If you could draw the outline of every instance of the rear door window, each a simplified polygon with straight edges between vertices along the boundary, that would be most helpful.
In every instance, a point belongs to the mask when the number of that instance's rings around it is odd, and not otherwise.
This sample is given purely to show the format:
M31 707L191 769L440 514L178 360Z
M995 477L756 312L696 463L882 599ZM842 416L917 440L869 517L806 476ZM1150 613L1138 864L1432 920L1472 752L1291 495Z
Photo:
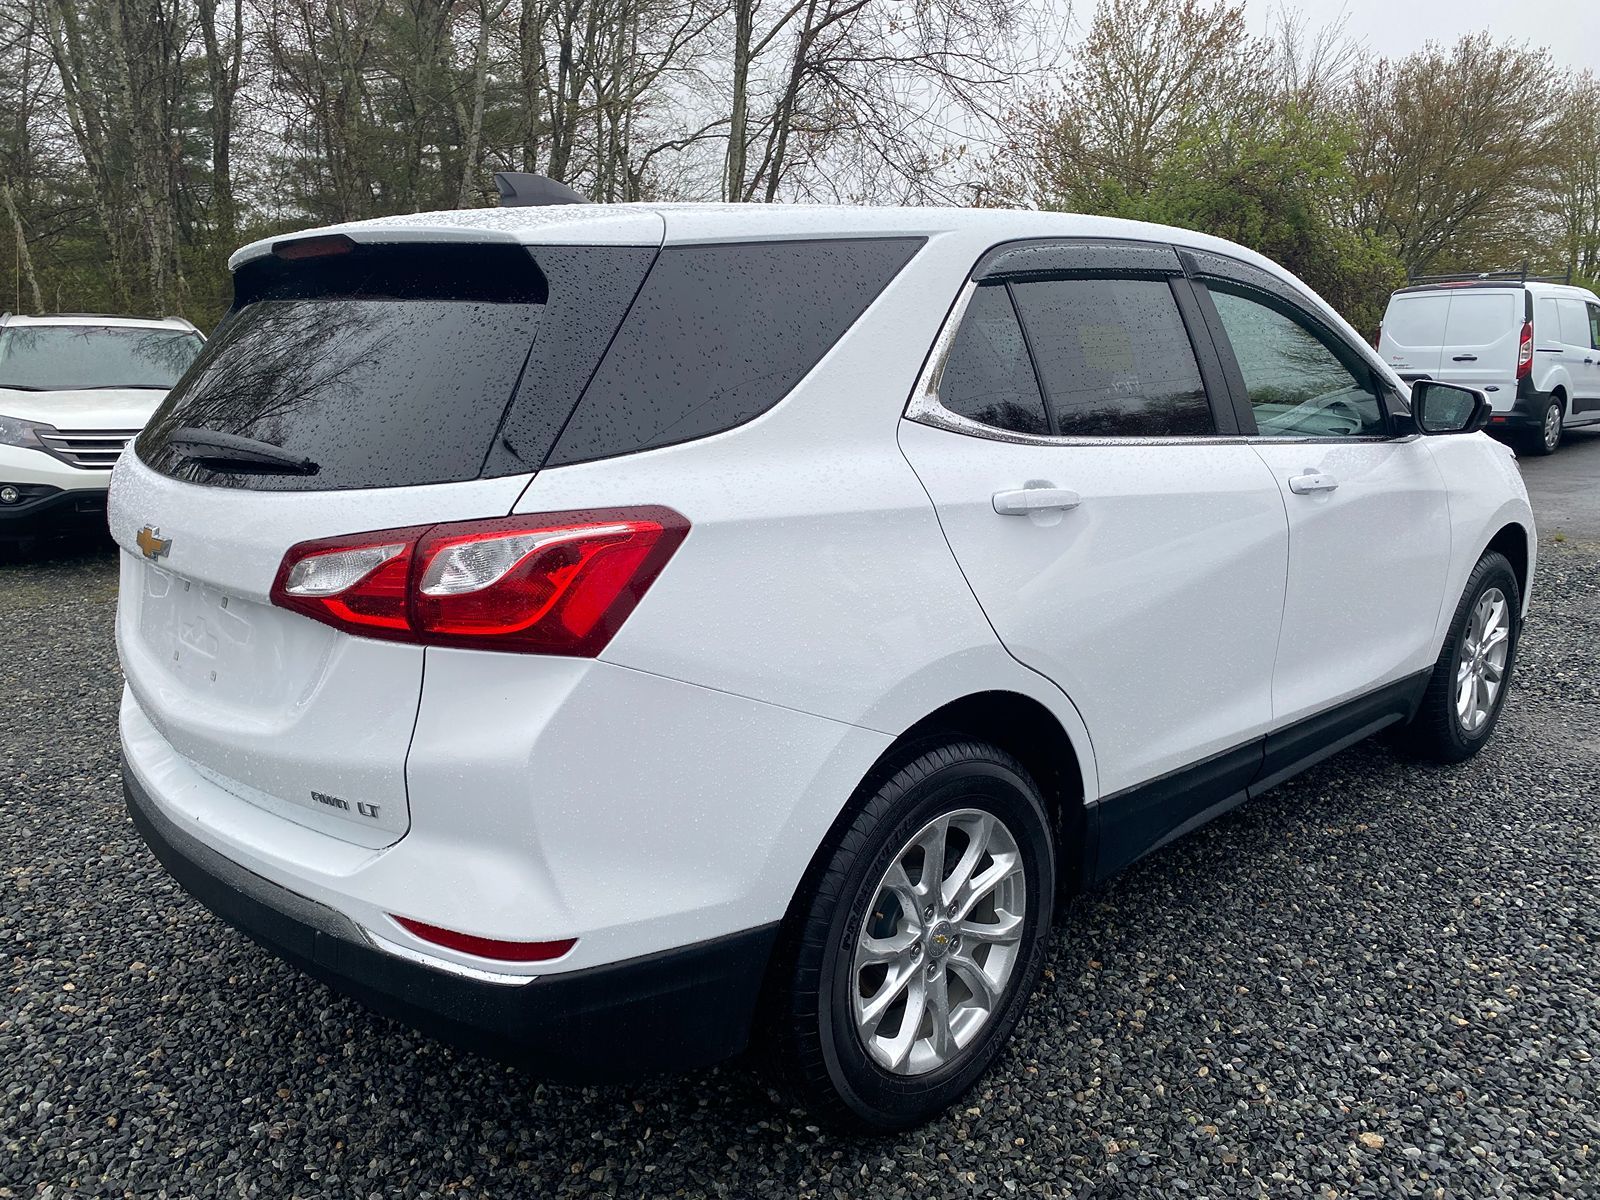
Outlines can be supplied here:
M1446 321L1450 306L1450 296L1440 293L1427 294L1398 295L1392 299L1383 320L1383 332L1386 338L1401 347L1436 347L1445 344Z
M857 319L923 243L921 237L768 242L666 247L661 251L620 331L549 457L550 466L577 463L685 442L736 427L767 411L787 395Z
M1591 348L1600 349L1600 304L1588 303L1587 307L1590 329Z
M1046 434L1050 432L1040 389L1013 304L1004 283L994 282L976 287L938 382L939 403L951 412L996 429L1031 434Z
M1462 289L1450 298L1444 344L1453 347L1477 347L1490 345L1509 335L1517 334L1521 324L1520 296L1509 292L1476 292Z
M1058 431L1065 436L1116 437L1204 436L1217 431L1194 353L1170 285L1165 279L1079 279L1017 281L1011 286Z

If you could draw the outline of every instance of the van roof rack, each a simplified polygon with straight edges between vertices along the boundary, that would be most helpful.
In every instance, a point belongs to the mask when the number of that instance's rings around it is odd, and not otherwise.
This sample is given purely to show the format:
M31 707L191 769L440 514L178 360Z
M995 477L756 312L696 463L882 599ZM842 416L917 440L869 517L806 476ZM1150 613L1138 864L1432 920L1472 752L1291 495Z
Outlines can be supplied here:
M1571 268L1563 275L1530 275L1528 261L1524 260L1518 267L1471 273L1421 274L1407 273L1407 285L1420 286L1451 283L1490 282L1513 282L1518 283L1535 282L1565 284L1571 284Z
M581 203L589 203L585 196L565 184L545 176L528 172L495 172L493 176L498 193L500 207L515 207Z

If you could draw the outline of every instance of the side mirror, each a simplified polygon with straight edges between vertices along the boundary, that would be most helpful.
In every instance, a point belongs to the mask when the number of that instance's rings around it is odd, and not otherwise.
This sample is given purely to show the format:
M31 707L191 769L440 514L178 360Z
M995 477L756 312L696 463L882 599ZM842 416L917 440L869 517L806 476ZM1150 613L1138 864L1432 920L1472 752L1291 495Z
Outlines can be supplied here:
M1411 385L1411 411L1417 428L1424 434L1450 434L1475 432L1487 426L1490 415L1490 405L1486 394L1478 389L1434 380L1418 380Z

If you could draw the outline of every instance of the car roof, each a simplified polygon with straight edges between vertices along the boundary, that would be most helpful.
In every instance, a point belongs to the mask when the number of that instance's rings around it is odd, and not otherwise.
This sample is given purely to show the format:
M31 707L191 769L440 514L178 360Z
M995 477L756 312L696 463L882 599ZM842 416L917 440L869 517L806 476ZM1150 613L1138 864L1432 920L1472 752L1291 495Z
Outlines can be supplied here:
M166 329L198 332L191 322L179 317L152 318L80 313L59 313L55 314L6 314L0 318L0 325L9 327L70 326L125 328Z
M230 269L269 253L276 242L295 237L341 233L359 242L452 241L499 241L526 244L626 245L701 244L787 239L911 236L930 237L950 233L988 234L991 243L1028 238L1085 237L1151 240L1224 253L1284 276L1283 268L1245 247L1195 231L1143 222L1078 214L1006 209L779 204L645 203L627 204L571 204L455 210L400 215L333 225L256 241L240 249L229 260Z
M1530 280L1525 282L1513 279L1509 280L1470 280L1412 285L1395 290L1391 297L1448 294L1464 290L1526 291L1537 296L1553 296L1577 299L1600 303L1600 297L1588 289L1573 285Z

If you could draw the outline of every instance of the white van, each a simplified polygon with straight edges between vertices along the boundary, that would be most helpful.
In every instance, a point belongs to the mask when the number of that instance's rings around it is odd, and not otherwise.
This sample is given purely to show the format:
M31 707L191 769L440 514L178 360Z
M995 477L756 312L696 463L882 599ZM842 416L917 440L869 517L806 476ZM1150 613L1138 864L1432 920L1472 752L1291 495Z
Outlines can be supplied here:
M1600 297L1587 289L1505 273L1461 278L1427 279L1393 293L1382 323L1378 351L1404 380L1435 379L1484 389L1494 410L1489 431L1517 437L1528 452L1543 455L1555 452L1565 429L1600 424Z

